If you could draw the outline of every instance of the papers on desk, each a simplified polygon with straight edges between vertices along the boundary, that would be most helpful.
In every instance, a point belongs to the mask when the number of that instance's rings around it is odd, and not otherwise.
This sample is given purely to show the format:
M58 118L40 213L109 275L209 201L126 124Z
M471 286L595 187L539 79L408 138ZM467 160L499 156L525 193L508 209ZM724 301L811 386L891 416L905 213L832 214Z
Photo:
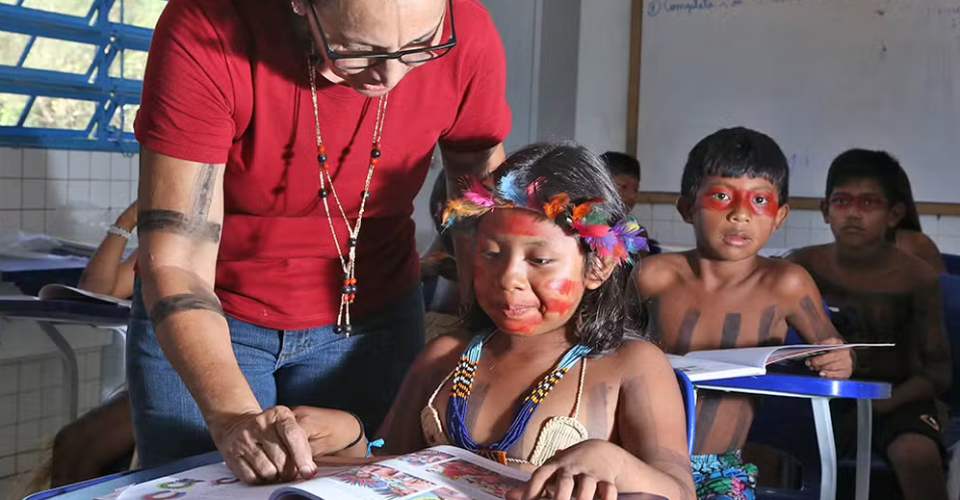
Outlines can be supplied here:
M765 374L767 365L787 361L798 361L834 350L881 347L893 347L893 343L861 344L813 345L794 345L695 351L690 352L683 356L667 355L673 368L682 371L694 382Z
M521 485L529 478L530 474L496 463L464 450L448 446L439 446L410 454L366 464L320 467L318 477L293 483L252 486L240 483L223 463L204 466L130 487L119 495L118 500L133 500L175 498L179 500L220 499L253 500L290 500L295 499L330 500L347 498L365 500L380 500L403 497L412 500L496 500L504 498L509 489Z
M131 301L96 293L65 285L57 284L49 284L41 288L38 295L39 300L67 300L92 303L107 304L111 304L127 308L131 308Z

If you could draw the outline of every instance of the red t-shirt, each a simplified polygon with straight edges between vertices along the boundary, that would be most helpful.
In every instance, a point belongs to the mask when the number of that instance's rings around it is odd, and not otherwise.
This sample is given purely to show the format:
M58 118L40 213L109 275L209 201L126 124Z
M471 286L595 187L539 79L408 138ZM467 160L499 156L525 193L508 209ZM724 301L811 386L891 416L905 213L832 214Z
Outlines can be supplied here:
M336 319L343 273L323 205L320 201L315 131L304 42L295 32L289 0L170 0L154 32L144 81L142 104L135 123L136 138L146 148L175 158L204 163L227 163L224 181L225 214L216 273L216 290L227 314L255 324L278 329L301 329L332 323ZM405 293L420 278L411 203L424 182L435 144L461 150L489 148L501 143L510 129L510 112L505 99L505 64L502 43L489 15L478 0L453 0L458 44L448 55L411 70L389 95L381 142L382 156L374 173L357 245L357 296L351 310L356 316L372 311ZM320 126L336 189L352 227L356 218L368 165L377 103L344 86L331 84L318 74ZM346 256L347 235L344 221L331 196L330 205L341 248Z

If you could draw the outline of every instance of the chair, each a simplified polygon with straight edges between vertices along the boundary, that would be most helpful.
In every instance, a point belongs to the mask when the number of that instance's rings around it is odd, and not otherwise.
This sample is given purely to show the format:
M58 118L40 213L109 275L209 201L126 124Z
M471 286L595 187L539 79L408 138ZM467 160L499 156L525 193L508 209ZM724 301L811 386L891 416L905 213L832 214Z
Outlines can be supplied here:
M960 275L960 255L951 254L944 253L942 256L947 273L953 275Z
M943 304L943 315L945 327L948 336L952 367L952 384L950 390L945 394L946 401L954 411L960 408L960 275L940 275L941 293ZM948 422L944 440L950 458L947 481L949 497L955 500L960 499L960 416L953 414ZM960 257L952 256L957 258L959 264Z
M676 375L682 398L684 403L687 432L687 439L688 451L692 456L695 436L695 422L696 406L695 389L687 374L680 370L674 370Z

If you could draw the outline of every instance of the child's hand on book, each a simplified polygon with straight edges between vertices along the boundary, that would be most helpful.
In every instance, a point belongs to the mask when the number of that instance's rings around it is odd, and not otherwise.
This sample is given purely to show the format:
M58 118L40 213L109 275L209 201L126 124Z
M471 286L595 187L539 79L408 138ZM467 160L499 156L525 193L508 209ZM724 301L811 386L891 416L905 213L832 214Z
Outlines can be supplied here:
M853 359L852 349L838 349L810 358L806 361L806 365L812 370L817 372L821 377L837 379L847 379L852 375L853 367ZM835 337L817 343L817 345L835 345L844 343L842 339Z
M313 457L337 455L364 457L366 449L366 440L357 418L350 413L338 410L302 406L292 408L297 422L306 433Z
M534 472L525 486L512 489L507 493L507 500L534 500L547 497L557 500L572 500L576 498L594 499L598 494L602 500L615 500L617 496L616 480L624 463L619 459L624 453L622 448L603 440L592 439L580 443L557 454Z

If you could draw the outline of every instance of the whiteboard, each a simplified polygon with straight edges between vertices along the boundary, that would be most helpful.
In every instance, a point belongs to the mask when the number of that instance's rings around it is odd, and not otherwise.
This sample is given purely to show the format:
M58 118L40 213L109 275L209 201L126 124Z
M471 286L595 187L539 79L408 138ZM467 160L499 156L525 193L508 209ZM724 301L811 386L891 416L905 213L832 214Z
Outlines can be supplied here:
M917 201L960 202L960 0L644 0L638 134L638 152L643 168L643 190L679 192L682 169L690 149L703 137L723 127L742 125L767 133L781 145L791 165L791 195L822 197L829 164L836 155L852 147L887 150L900 160L910 177Z

